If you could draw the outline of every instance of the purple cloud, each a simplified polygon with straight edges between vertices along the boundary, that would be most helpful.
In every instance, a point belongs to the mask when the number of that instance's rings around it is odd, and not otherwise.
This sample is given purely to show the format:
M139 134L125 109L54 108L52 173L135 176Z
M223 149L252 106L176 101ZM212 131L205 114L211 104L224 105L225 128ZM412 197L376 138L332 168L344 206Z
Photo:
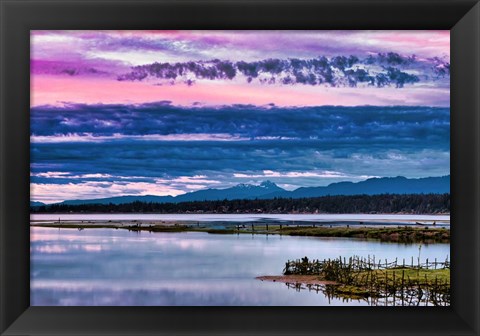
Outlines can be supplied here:
M405 57L391 51L390 53L380 53L361 59L355 55L301 59L296 58L282 59L269 59L249 62L241 61L235 62L218 60L190 62L162 63L155 63L133 67L131 72L118 76L119 81L139 81L149 78L155 78L167 80L171 83L178 81L191 85L196 80L231 80L238 77L242 78L248 83L255 81L264 84L282 84L287 85L298 84L311 85L346 86L355 87L360 84L379 87L390 86L401 88L406 85L421 82L442 81L448 83L450 71L449 63L437 57L420 61L416 56Z

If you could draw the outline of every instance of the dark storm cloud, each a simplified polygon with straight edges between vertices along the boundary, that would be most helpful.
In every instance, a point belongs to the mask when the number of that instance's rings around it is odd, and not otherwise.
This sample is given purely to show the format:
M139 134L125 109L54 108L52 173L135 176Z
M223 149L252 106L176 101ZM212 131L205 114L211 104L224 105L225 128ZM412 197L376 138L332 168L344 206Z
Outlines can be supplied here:
M39 163L47 162L56 164L63 171L74 172L74 175L97 174L106 174L118 176L143 176L142 181L148 182L148 178L171 176L189 176L208 171L229 173L245 171L255 171L272 170L280 172L297 171L306 171L318 169L330 170L335 168L330 159L349 159L353 154L372 155L382 159L387 151L395 151L405 153L415 153L421 148L413 143L401 146L393 143L382 145L376 144L372 145L366 144L348 145L331 143L327 145L317 142L283 143L278 142L267 144L259 142L253 143L182 143L171 144L159 143L128 143L114 144L110 143L90 144L41 144L33 145L31 157L33 161ZM32 168L32 172L37 173L49 170ZM113 177L101 178L109 182L117 179ZM322 159L319 160L318 153L322 153ZM442 149L437 147L430 150L434 151ZM87 178L92 181L96 178ZM38 182L42 179L33 179Z
M161 103L138 105L71 105L64 107L39 107L31 110L31 136L49 136L54 141L73 134L79 137L88 133L90 139L109 137L116 141L141 139L146 136L162 136L174 141L178 138L195 140L196 135L222 135L233 140L315 140L324 143L350 143L354 140L362 142L403 143L408 141L445 144L449 137L449 108L413 107L307 107L289 108L245 106L240 105L219 107L176 107L165 102Z

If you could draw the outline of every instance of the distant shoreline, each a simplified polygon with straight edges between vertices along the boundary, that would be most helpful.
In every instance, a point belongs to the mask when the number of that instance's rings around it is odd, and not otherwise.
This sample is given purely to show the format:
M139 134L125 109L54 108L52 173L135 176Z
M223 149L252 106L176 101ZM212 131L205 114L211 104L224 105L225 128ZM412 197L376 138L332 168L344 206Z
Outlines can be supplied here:
M429 217L450 216L450 212L434 213L425 213L393 212L389 213L385 212L371 213L365 213L361 212L355 213L326 213L304 212L253 212L244 213L232 212L208 212L196 213L192 212L178 213L152 212L40 212L30 212L31 216L76 216L107 215L117 216L119 215L134 216L153 215L164 216L199 216L200 219L203 216L283 216L327 216L338 217L342 216L346 218L354 216L359 217L363 216L368 217L397 216L402 216L420 220L424 217Z
M111 213L135 213L186 214L194 215L205 214L301 214L384 214L388 213L403 214L422 214L426 213L437 214L450 212L450 194L380 194L372 195L360 194L358 195L331 195L316 197L292 198L244 198L237 196L234 200L229 198L213 200L196 200L180 202L160 202L146 199L134 201L123 202L117 201L108 203L98 200L81 204L74 204L60 203L41 206L34 206L30 208L31 213Z
M288 225L309 225L316 224L319 226L323 225L344 226L351 225L370 226L389 225L387 226L399 225L449 226L451 217L447 214L437 215L425 214L383 214L261 214L257 213L247 214L166 214L140 213L73 213L51 214L39 214L35 213L30 216L30 222L48 222L52 223L57 222L101 222L108 223L117 222L123 224L127 222L131 222L135 224L144 223L149 225L176 224L187 224L208 223L218 225L235 226L236 224L251 225L251 224L258 225L266 224L273 225L277 224Z
M97 229L101 228L116 229L125 229L131 231L164 232L162 233L201 232L215 234L269 234L295 236L324 237L353 238L375 239L387 242L412 243L418 242L433 243L450 243L450 231L449 226L438 226L431 223L419 225L391 223L366 223L358 222L354 224L350 223L337 223L297 222L297 224L287 223L279 221L275 222L266 221L262 222L214 222L210 223L186 221L165 221L157 220L153 221L139 220L112 220L54 221L31 221L30 226L35 227L44 227L64 229Z

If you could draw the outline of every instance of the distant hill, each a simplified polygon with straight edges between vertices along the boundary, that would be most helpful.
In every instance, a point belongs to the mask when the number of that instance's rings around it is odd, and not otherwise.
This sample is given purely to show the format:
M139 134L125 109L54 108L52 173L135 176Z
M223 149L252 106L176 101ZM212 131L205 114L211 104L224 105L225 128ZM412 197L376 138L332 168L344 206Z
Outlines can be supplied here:
M163 203L174 202L175 198L171 196L162 196L147 195L143 196L122 196L116 197L95 199L79 200L68 200L60 203L70 205L91 204L122 204L131 203L137 201L145 202L147 203L151 202L156 203Z
M222 200L226 199L230 200L235 199L247 199L260 198L263 196L275 193L284 192L289 192L269 181L265 181L258 185L242 184L226 189L212 189L202 190L177 196L175 202L199 201L208 200Z
M41 202L35 201L31 201L30 203L30 207L33 207L42 206L46 204Z
M152 195L140 196L124 196L98 199L78 200L68 200L61 203L62 204L72 205L87 204L121 204L130 203L136 201L158 203L176 203L192 201L235 199L251 199L258 198L261 196L278 192L288 192L270 181L266 181L258 185L242 184L226 189L211 189L201 190L181 195L175 197L169 196L156 196Z
M450 175L439 177L431 177L415 179L409 179L401 176L395 177L373 178L358 182L345 182L333 183L327 186L317 187L302 187L292 191L288 191L279 187L275 183L268 181L264 181L260 185L242 184L226 189L211 189L201 190L181 195L175 197L169 196L155 196L151 195L141 196L124 196L98 199L78 200L68 200L61 203L69 205L90 204L124 204L136 201L156 203L175 203L195 201L248 199L295 198L303 198L318 197L330 195L359 195L363 194L367 195L386 194L439 194L450 193Z
M321 187L302 187L290 192L266 195L268 198L275 197L283 197L300 198L317 197L331 195L355 195L364 194L368 195L385 194L426 194L428 193L441 194L450 192L450 176L421 178L417 179L410 179L400 176L396 177L372 178L357 183L349 182L345 182L333 183L327 186Z

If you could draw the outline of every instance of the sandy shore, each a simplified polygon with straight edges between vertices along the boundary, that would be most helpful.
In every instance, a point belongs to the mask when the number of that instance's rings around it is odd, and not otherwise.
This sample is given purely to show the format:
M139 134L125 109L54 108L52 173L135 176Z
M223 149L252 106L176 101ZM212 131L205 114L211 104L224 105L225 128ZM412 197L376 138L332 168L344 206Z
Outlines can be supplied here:
M333 285L337 283L333 281L322 280L319 276L311 275L283 275L279 276L260 276L255 278L262 281L267 281L287 283L299 283L307 285Z

